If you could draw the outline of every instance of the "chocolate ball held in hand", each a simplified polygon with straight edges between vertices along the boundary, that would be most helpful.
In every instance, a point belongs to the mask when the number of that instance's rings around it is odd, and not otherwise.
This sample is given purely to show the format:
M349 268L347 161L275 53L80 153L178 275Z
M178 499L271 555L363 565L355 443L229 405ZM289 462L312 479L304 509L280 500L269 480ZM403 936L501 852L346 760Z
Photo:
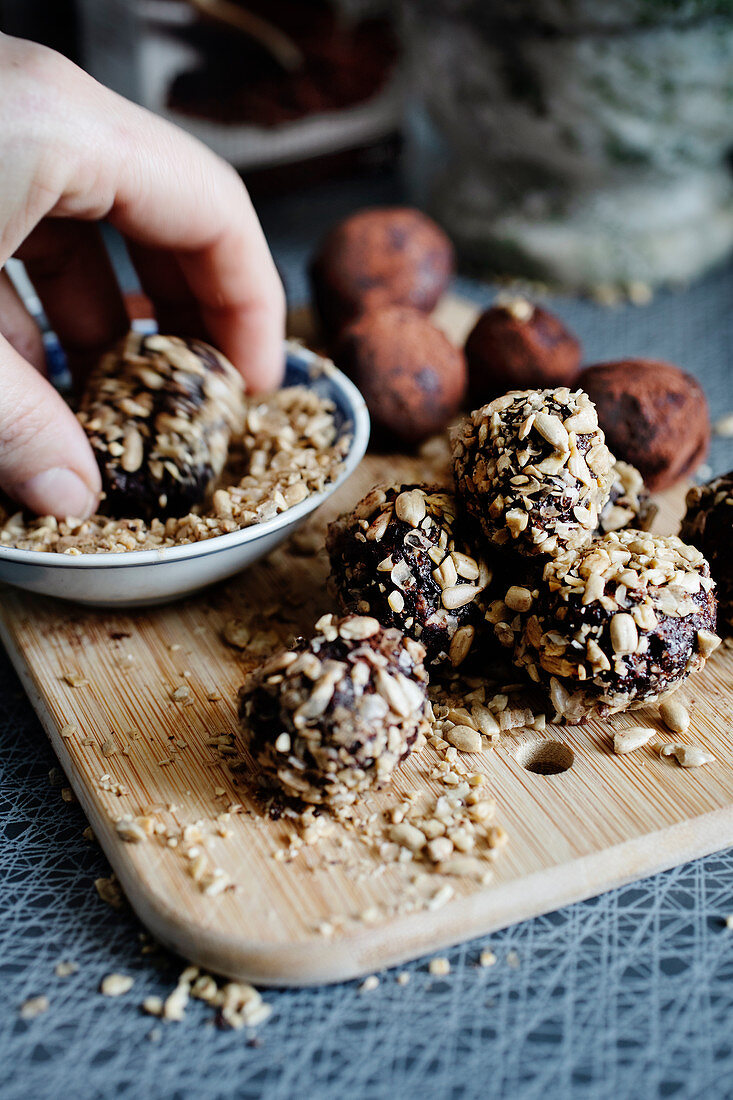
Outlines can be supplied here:
M404 207L362 209L334 226L326 237L312 264L310 273L315 308L325 336L332 340L343 327L364 311L393 304L411 307L425 313L432 311L447 285L454 270L453 246L443 231L429 218L418 210Z
M366 313L345 329L334 353L335 362L356 384L362 392L378 433L413 444L443 429L460 409L466 389L466 374L464 356L424 314L405 307L393 306Z
M577 383L590 397L596 407L599 423L605 433L607 443L616 458L631 463L640 471L648 488L653 491L661 490L692 474L707 454L711 434L708 407L704 392L695 378L669 363L647 359L630 359L593 365L582 370Z
M499 296L494 304L481 315L469 335L465 346L469 383L468 395L471 408L475 408L510 390L542 389L563 386L572 387L578 376L581 360L581 346L578 340L553 313L519 296Z

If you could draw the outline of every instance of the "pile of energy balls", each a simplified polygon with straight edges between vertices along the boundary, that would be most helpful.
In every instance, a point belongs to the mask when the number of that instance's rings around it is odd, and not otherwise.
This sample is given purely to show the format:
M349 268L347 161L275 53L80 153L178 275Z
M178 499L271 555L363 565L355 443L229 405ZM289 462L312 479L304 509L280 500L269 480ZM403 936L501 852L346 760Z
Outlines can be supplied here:
M432 485L376 487L348 513L331 524L327 537L332 589L346 617L324 616L315 638L271 659L241 691L241 718L250 743L268 778L304 801L340 806L354 801L360 792L389 778L394 767L420 744L429 724L428 680L465 665L488 678L504 649L529 685L542 693L555 720L572 724L653 703L678 687L717 648L715 581L700 549L673 536L658 537L643 529L650 511L640 476L623 464L621 478L589 397L580 389L511 390L461 419L451 436L454 490ZM603 516L625 491L624 526L604 531ZM694 493L691 524L700 506Z
M330 587L345 617L323 616L315 637L275 656L241 690L241 724L266 781L298 800L337 808L353 804L364 790L387 782L397 764L422 743L432 721L427 685L463 671L488 680L507 656L556 721L575 723L652 703L675 690L721 643L716 633L716 581L721 599L721 618L729 622L733 613L733 475L691 492L681 538L649 534L655 510L646 491L663 489L695 471L706 454L711 429L705 396L696 380L672 364L637 358L582 367L581 342L552 313L520 296L502 296L480 316L462 349L455 347L430 317L454 270L453 248L443 231L421 212L402 207L359 211L332 228L310 266L314 305L323 344L363 391L377 434L408 447L447 427L467 404L475 409L450 432L454 485L415 484L378 487L329 527Z

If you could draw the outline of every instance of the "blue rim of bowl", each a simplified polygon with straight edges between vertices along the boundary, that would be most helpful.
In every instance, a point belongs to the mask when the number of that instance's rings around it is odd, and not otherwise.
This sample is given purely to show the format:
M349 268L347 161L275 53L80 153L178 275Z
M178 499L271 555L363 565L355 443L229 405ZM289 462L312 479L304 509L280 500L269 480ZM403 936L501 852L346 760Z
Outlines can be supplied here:
M320 390L336 403L340 435L350 432L351 443L338 476L322 491L270 519L230 533L190 543L152 549L120 552L109 551L71 555L48 551L28 550L0 546L0 563L4 562L49 568L89 569L116 568L171 563L218 552L255 542L292 524L314 511L348 479L358 466L366 451L370 433L370 419L363 396L354 384L329 360L289 340L285 344L287 358L286 385L298 384L296 380L289 382L287 378L299 373L307 376L299 382Z

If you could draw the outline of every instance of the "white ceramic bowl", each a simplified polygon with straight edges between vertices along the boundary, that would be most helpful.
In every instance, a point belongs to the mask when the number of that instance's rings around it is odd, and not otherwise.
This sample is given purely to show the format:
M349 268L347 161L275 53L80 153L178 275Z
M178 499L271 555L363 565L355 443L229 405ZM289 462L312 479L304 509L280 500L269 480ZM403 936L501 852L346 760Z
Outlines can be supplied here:
M159 549L116 553L69 555L0 547L0 580L30 591L93 606L127 608L158 604L182 597L236 574L262 557L293 533L307 517L350 476L364 456L369 437L369 417L362 395L348 378L331 364L294 343L287 342L286 385L306 385L334 401L339 434L351 433L352 442L338 478L324 490L268 521L205 541Z

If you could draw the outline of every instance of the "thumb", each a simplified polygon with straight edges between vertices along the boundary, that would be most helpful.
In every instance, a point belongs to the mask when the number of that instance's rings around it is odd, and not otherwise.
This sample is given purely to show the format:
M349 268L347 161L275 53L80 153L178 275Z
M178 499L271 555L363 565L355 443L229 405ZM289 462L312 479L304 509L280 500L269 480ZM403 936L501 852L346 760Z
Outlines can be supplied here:
M0 488L25 507L39 514L50 514L62 519L68 516L83 519L95 510L101 488L100 473L83 429L60 395L4 338L0 335Z

